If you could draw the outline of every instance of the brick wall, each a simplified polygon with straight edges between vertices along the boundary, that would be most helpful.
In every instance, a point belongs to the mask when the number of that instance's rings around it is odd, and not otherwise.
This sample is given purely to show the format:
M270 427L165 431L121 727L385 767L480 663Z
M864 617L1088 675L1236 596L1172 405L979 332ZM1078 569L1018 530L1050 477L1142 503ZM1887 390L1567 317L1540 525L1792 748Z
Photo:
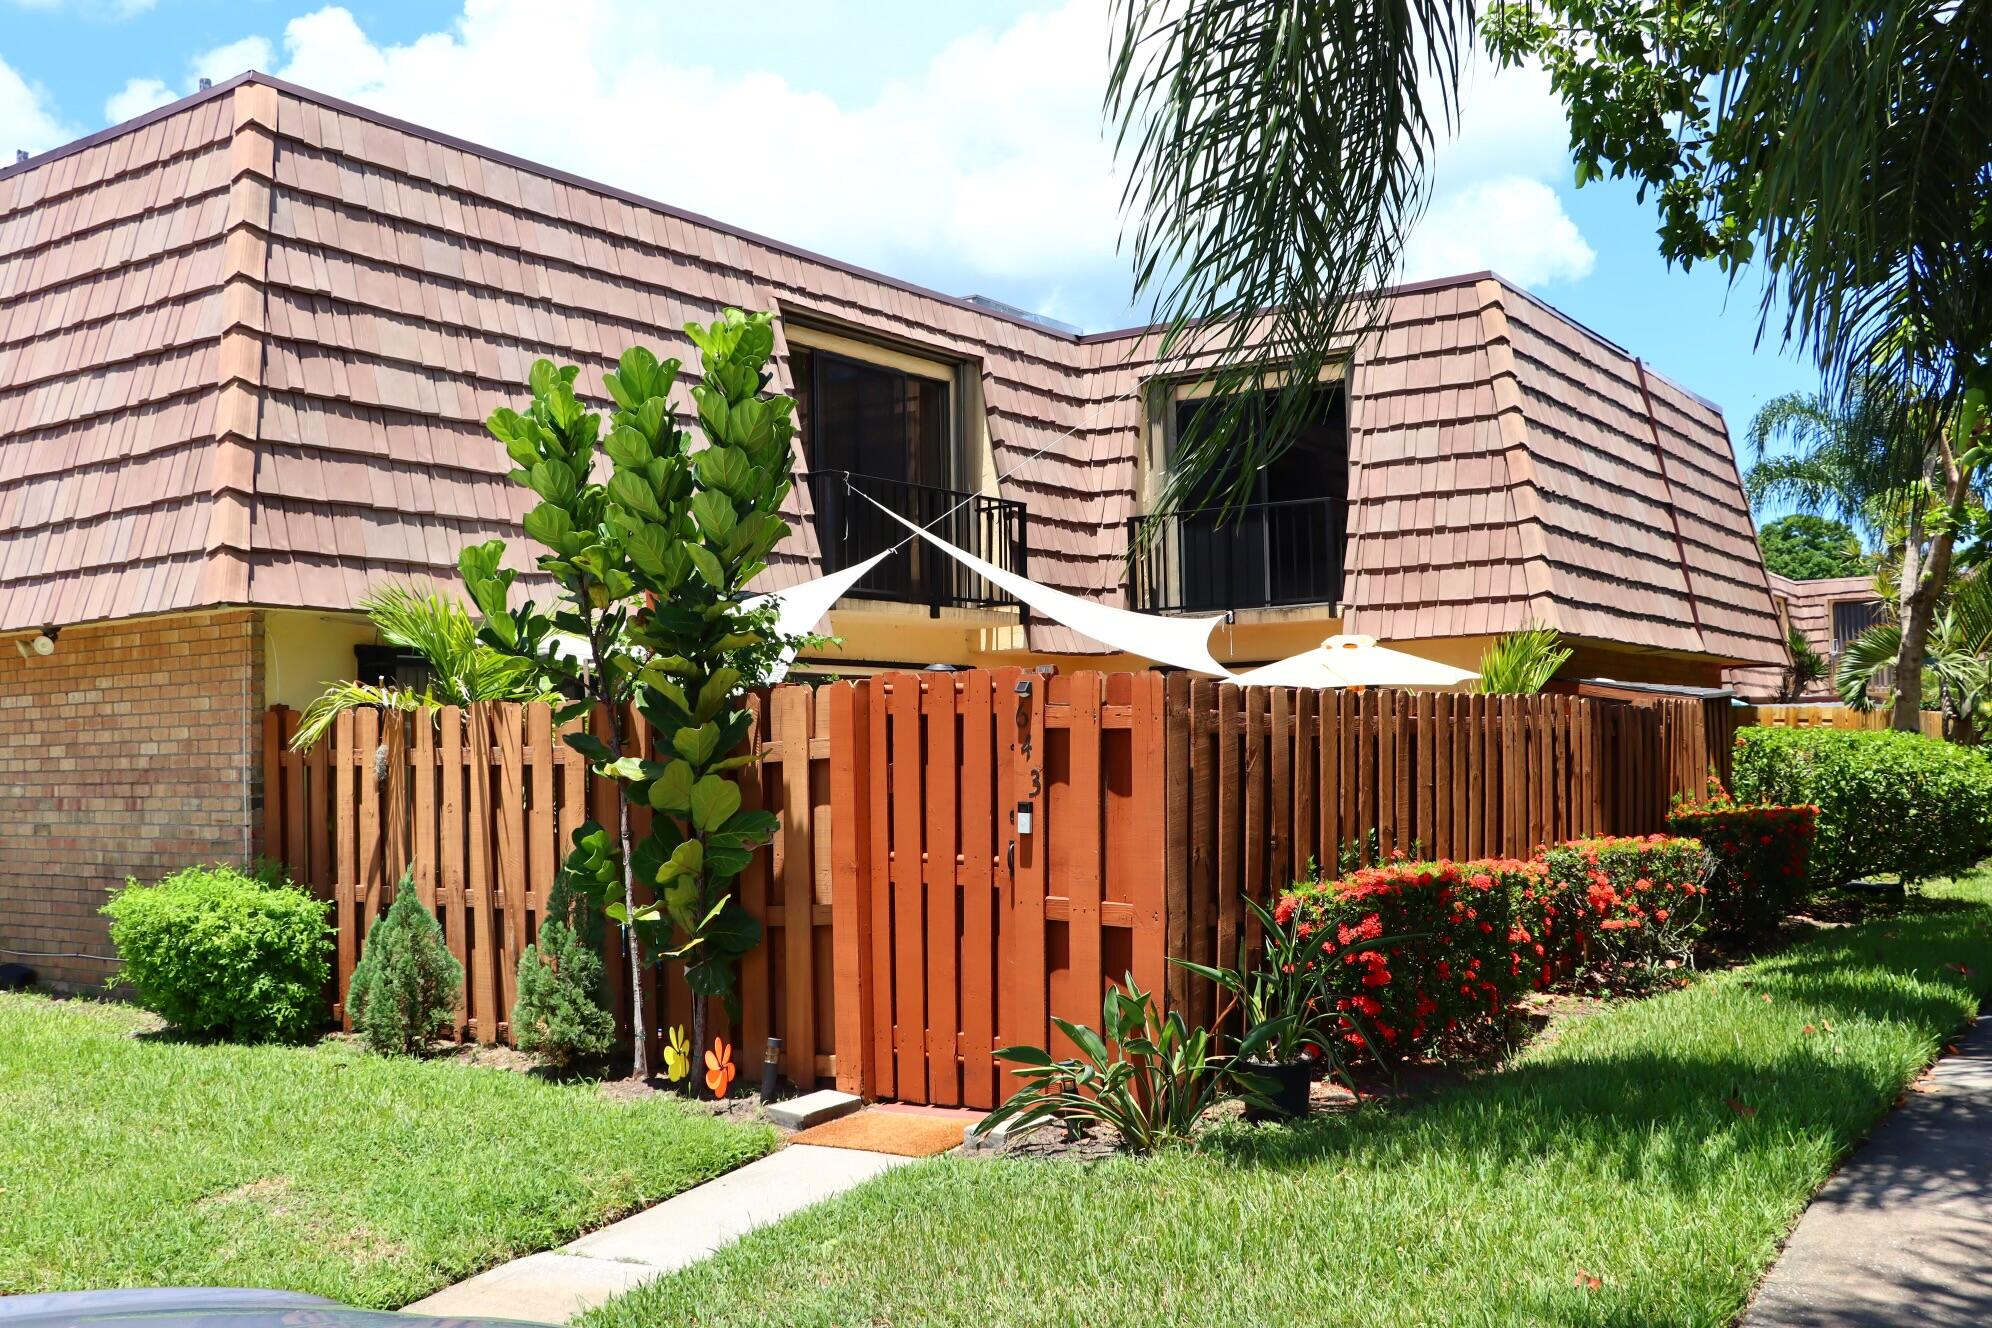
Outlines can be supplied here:
M113 971L105 919L97 914L109 891L130 876L149 881L192 862L242 859L253 852L254 808L260 782L260 715L263 697L263 624L259 613L238 610L71 627L61 631L54 655L23 660L10 637L0 642L0 960L28 963L49 984L68 989L98 985Z

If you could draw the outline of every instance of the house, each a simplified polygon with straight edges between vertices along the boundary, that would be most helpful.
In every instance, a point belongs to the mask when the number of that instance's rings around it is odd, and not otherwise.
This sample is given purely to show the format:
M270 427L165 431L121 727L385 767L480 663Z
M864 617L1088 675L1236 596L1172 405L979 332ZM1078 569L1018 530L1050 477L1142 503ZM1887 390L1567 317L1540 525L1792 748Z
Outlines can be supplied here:
M1043 583L1141 610L1232 610L1215 643L1220 658L1246 665L1292 654L1344 629L1469 666L1495 635L1539 621L1560 628L1578 649L1573 671L1634 682L1715 685L1726 667L1783 663L1783 640L1720 410L1492 273L1410 285L1389 293L1385 322L1324 379L1318 423L1276 465L1239 521L1180 514L1130 566L1129 540L1194 415L1195 386L1157 367L1153 329L1082 335L982 299L949 297L414 126L254 73L0 172L0 637L0 959L21 952L56 981L94 982L107 970L97 909L107 885L203 858L252 854L263 707L304 704L329 678L392 668L353 605L366 588L395 580L452 585L463 544L516 534L524 497L480 421L520 396L529 364L542 354L582 365L584 388L633 342L696 362L676 329L730 304L779 311L778 382L802 403L795 528L768 580L778 588L897 542L860 491ZM835 617L841 643L812 662L844 674L896 663L1128 665L916 550L882 566Z
M1886 620L1889 610L1876 589L1875 579L1868 575L1800 581L1770 573L1769 583L1780 617L1799 632L1826 663L1826 676L1789 695L1790 679L1785 666L1732 669L1727 676L1729 684L1744 699L1756 702L1840 703L1831 678L1845 647L1868 628Z

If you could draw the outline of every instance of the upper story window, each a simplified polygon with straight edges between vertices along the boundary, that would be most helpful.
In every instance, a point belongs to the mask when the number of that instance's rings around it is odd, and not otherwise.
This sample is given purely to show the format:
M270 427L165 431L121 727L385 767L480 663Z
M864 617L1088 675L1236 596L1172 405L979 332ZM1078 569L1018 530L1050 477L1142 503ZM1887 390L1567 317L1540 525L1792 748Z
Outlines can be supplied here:
M1838 655L1867 629L1885 621L1886 608L1879 599L1862 600L1840 600L1832 603L1833 654Z
M857 345L833 350L801 342L792 333L790 360L798 418L812 470L835 471L905 483L946 487L954 477L953 374L942 367L877 349L872 353L891 355L894 364L856 358Z
M1283 452L1254 477L1250 499L1242 506L1225 507L1214 495L1189 501L1159 529L1130 565L1130 591L1136 609L1197 611L1338 603L1341 597L1349 474L1347 403L1342 381L1323 381L1305 424ZM1151 422L1149 493L1152 501L1197 429L1208 426L1196 387L1176 384L1159 395ZM1276 398L1270 390L1248 399L1243 429L1264 429ZM1136 535L1137 521L1129 523L1130 540Z
M965 452L956 366L806 326L786 328L799 433L823 571L835 571L905 542L907 533L888 510L1007 570L1026 573L1028 539L1024 506L978 490L981 483ZM994 588L917 541L865 577L855 590L858 597L926 604L931 608L1006 602Z

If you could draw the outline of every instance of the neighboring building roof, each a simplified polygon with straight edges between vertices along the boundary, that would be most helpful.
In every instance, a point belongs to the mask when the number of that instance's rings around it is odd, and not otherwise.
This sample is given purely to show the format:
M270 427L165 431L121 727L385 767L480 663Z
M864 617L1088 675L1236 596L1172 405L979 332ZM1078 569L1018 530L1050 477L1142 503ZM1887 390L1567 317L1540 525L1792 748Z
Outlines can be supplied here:
M481 420L521 396L527 366L541 354L584 365L584 385L626 345L642 340L696 364L676 328L728 304L775 309L975 366L1002 494L1030 505L1031 576L1069 591L1119 598L1126 525L1139 493L1143 383L1155 369L1150 329L1084 336L889 279L259 76L248 75L0 174L0 629L228 603L346 609L369 584L408 578L450 581L463 543L515 533L524 498ZM1490 273L1393 291L1384 326L1352 351L1349 628L1397 639L1499 632L1540 620L1582 638L1733 661L1781 658L1782 646L1720 412ZM811 575L816 545L804 519L769 576L777 586ZM1037 649L1086 649L1067 629L1032 621Z
M1831 681L1830 666L1835 657L1832 604L1844 601L1879 602L1873 577L1866 575L1798 581L1770 572L1769 581L1774 597L1784 605L1788 621L1829 664L1829 675L1811 684L1800 693L1796 700L1838 702L1838 696ZM1775 668L1733 669L1725 674L1729 684L1752 700L1776 700L1781 697L1785 681L1783 665Z

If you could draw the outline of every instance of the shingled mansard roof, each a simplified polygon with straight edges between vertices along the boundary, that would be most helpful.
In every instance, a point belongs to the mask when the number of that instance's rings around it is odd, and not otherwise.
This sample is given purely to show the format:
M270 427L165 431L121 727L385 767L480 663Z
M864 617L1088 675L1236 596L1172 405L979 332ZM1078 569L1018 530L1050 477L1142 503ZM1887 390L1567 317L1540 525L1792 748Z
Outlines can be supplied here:
M227 604L347 609L367 587L395 579L454 581L455 552L467 542L516 535L524 497L480 423L494 406L518 401L529 364L540 355L583 365L585 387L630 343L697 362L677 329L726 305L770 308L964 364L977 372L1003 495L1029 504L1034 579L1120 603L1126 518L1135 510L1143 380L1155 370L1149 331L1076 336L826 259L252 73L0 173L0 630ZM1393 639L1499 632L1540 620L1582 637L1742 661L1781 658L1771 603L1720 412L1496 277L1480 274L1393 291L1383 327L1352 351L1349 629ZM815 537L803 519L769 575L777 587L815 574ZM1037 649L1087 650L1066 628L1032 622Z

